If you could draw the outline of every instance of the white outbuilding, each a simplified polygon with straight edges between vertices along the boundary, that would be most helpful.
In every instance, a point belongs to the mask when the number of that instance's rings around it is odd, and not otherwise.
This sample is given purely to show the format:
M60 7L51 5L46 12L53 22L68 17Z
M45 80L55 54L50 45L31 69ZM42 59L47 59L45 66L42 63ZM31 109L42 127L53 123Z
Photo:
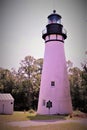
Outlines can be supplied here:
M0 114L13 114L14 106L14 99L11 94L7 93L0 93Z

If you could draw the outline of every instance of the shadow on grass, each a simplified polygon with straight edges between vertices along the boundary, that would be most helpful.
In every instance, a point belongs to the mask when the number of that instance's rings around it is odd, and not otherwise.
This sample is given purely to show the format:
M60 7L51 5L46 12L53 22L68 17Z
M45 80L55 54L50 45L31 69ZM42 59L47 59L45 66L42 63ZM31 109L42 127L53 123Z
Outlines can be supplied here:
M54 121L53 120L55 121L56 120L66 120L67 119L67 115L42 115L34 114L36 115L30 114L28 114L30 115L26 117L30 120L47 120L45 121L50 120Z

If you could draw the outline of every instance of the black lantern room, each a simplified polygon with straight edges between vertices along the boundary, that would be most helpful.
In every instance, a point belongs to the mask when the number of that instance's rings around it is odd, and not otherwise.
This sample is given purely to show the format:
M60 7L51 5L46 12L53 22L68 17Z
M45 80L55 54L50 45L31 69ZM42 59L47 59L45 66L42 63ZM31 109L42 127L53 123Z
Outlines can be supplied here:
M48 25L46 25L46 31L45 29L42 33L42 37L45 41L45 37L48 35L53 34L57 34L62 35L65 40L67 37L66 30L64 29L62 24L61 23L61 19L62 17L58 14L56 14L56 9L55 11L54 9L52 14L48 16Z

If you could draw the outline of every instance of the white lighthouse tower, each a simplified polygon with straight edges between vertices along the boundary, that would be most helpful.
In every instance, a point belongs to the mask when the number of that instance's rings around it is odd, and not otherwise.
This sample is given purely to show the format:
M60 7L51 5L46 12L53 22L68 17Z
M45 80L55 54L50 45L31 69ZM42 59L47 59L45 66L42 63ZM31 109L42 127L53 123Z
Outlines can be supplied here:
M38 108L37 113L40 114L44 115L45 114L67 114L72 113L72 105L71 100L69 83L68 78L67 72L65 55L64 50L64 41L67 37L66 31L65 33L62 23L61 25L61 16L57 14L56 13L55 9L52 14L48 16L48 25L46 26L46 30L42 33L42 37L45 41L45 49L43 67L41 81L39 97Z

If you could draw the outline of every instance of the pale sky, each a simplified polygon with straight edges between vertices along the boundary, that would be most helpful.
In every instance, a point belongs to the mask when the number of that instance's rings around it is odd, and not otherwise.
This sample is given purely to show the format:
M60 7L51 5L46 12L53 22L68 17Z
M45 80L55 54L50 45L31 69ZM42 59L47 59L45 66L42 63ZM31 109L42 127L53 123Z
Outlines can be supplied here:
M47 16L51 14L53 12L54 8L58 14L62 16L62 22L67 31L68 36L67 37L64 44L65 44L65 52L66 60L70 60L73 62L74 66L80 67L81 61L82 63L85 59L85 52L87 49L87 1L85 0L0 0L0 67L7 68L7 69L16 68L16 69L20 66L19 64L24 58L26 56L30 55L36 58L43 58L45 46L44 41L42 38L42 30L46 28L45 27L47 24Z

